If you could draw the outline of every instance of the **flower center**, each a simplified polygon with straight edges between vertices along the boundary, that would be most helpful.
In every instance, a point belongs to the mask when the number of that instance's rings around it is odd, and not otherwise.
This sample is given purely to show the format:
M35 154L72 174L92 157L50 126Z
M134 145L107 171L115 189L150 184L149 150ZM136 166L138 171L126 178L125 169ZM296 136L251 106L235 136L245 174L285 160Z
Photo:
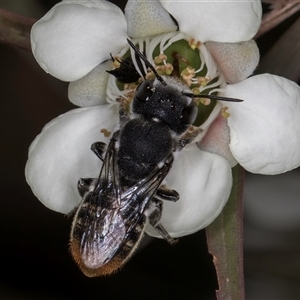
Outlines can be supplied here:
M215 105L215 100L211 103L209 99L200 96L206 94L216 94L222 90L226 84L225 79L207 48L204 44L188 37L184 34L179 32L170 32L170 33L135 39L131 41L145 54L147 59L155 68L159 75L170 76L180 78L195 95L200 95L194 100L198 106L198 115L193 125L199 126L207 120ZM116 103L116 99L121 99L129 104L133 98L135 90L139 81L124 84L119 82L114 76L110 76L108 83L107 96L108 103ZM155 76L152 71L148 70L144 63L136 58L134 50L127 46L115 57L114 67L118 69L124 60L130 57L135 68L142 78L154 78Z

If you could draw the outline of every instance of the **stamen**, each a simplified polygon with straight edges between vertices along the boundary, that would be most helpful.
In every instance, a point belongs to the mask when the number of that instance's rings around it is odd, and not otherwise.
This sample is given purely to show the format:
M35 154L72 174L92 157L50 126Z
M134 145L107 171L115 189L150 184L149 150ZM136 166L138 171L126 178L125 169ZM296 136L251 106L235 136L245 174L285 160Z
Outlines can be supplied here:
M190 48L191 46L192 50L195 50L197 48L201 48L199 47L203 44L199 41L197 41L193 38L192 38L188 41Z
M195 73L199 73L204 69L205 65L205 59L201 51L202 50L199 50L200 60L201 60L201 64L198 70L195 71Z
M204 87L208 85L207 84L211 81L211 78L208 76L204 76L206 77L199 76L201 77L197 77L197 83L202 86Z
M159 75L163 75L164 73L164 66L156 66L155 68L157 72Z
M200 99L200 103L201 103L206 106L210 105L211 101L211 100L207 98L201 98L203 97L199 98Z
M165 74L167 75L171 75L174 69L173 65L169 63L168 62L165 66Z
M196 87L192 89L193 94L195 95L199 95L199 97L193 98L194 101L198 106L200 103L206 106L210 104L211 102L211 100L209 98L201 97L201 92L199 88L197 87Z
M220 92L219 87L224 85L225 81L225 80L222 75L221 73L219 77L217 77L218 80L217 81L212 83L211 81L210 84L204 87L203 86L202 92L204 92L204 91L209 89L216 88L212 90L208 93L210 94L214 92L217 92L218 94L219 90Z
M228 107L224 106L226 107L224 107L221 109L221 113L222 117L227 118L231 117L230 116L230 113L228 111Z
M186 82L188 86L191 86L192 82L192 80L191 80L195 75L195 69L189 66L188 67L184 69L181 73L181 76L185 82Z
M161 36L160 35L155 37L150 40L149 39L148 49L146 49L146 55L147 59L151 62L149 59L153 57L152 56L156 47L160 42L161 38Z
M200 95L200 89L197 87L196 87L192 89L192 93L195 95Z
M117 56L111 56L113 60L112 64L114 68L119 68L121 65L121 61L122 61L121 57Z
M203 58L207 67L207 72L206 76L210 77L211 78L219 77L220 73L216 64L213 58L210 53L207 49L205 45L201 45L200 50L203 56Z
M164 61L168 60L167 59L167 56L164 54L162 53L160 54L154 58L154 62L156 65L164 63Z
M146 57L150 57L151 55L149 52L150 45L151 39L150 37L146 37L144 40L145 48L145 53Z
M122 57L130 53L133 64L140 76L139 82L144 79L152 79L159 78L161 75L178 77L192 89L193 94L198 96L192 99L198 104L209 105L211 100L200 94L213 95L220 92L226 85L226 80L212 56L204 44L194 39L188 39L188 36L180 32L170 32L170 33L130 40L137 48L146 56L148 63L144 61L140 54L138 59L137 51L128 46L121 51L114 59L121 61ZM123 105L125 105L126 109L130 109L129 104L133 99L136 88L136 84L117 84L116 79L110 76L108 81L107 98L109 103L117 103L110 99L121 99ZM216 117L213 113L215 110L212 105L211 108L203 109L197 122L200 124L204 121ZM222 117L229 117L228 111L223 108L222 113ZM178 44L178 51L173 46L169 49L172 44L181 40L183 41ZM213 109L209 117L206 119L206 114ZM157 53L159 49L159 54L154 58L154 52ZM117 61L113 67L119 67ZM222 107L221 103L217 102L218 107ZM189 48L184 41L188 41ZM190 51L186 54L185 50ZM154 69L150 70L152 65ZM182 70L180 75L179 69ZM165 53L168 53L168 58ZM176 59L173 58L176 54Z
M162 39L161 38L160 47L160 52L162 53L175 42L182 39L186 39L186 38L185 34L176 32L172 32L167 35L164 35Z
M108 87L106 91L106 98L107 102L111 104L115 104L117 99L121 97L122 98L127 98L127 95L135 91L136 85L133 84L130 88L130 89L126 89L121 91L117 85L115 78L113 76L109 76L108 81ZM129 86L127 86L128 88L129 88Z
M147 79L155 79L155 74L152 72L148 72L145 77Z
M137 85L134 83L129 83L131 84L126 83L125 85L124 83L124 90L130 90L131 91L136 89Z
M100 132L103 133L104 137L109 137L111 133L111 132L104 128L105 129L101 129Z

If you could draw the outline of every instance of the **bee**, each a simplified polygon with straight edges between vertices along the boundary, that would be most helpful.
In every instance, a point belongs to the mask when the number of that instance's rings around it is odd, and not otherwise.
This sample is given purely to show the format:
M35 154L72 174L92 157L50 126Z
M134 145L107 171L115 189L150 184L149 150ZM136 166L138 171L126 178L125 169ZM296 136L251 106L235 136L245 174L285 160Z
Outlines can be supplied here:
M160 76L143 54L130 40L127 41L136 54L155 74L155 79L145 79L137 86L131 106L131 111L127 112L120 104L119 118L120 120L119 129L114 132L108 146L100 141L92 144L91 149L103 163L98 178L83 178L78 181L78 188L82 201L75 214L70 237L70 249L73 257L85 275L91 277L111 274L121 268L129 259L137 247L142 238L148 222L171 246L178 241L172 238L160 222L163 209L163 201L171 201L175 202L179 200L179 194L162 183L171 169L175 153L180 151L202 133L202 128L192 126L197 115L198 109L193 99L194 95L183 83L171 77ZM110 72L117 77L126 78L126 69L131 62L127 61L124 67L116 73ZM221 100L236 101L241 100L208 95L204 97ZM131 77L137 77L136 73L130 70Z

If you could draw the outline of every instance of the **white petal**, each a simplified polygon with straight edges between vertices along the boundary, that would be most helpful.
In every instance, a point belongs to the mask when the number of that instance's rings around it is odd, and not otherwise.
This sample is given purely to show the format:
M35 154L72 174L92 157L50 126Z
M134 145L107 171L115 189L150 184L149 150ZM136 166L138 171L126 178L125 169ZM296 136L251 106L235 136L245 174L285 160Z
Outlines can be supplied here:
M133 38L144 37L178 30L177 29L177 26L170 16L168 12L163 8L159 0L145 1L129 0L126 5L125 10L125 14L128 24L128 35Z
M240 98L246 100L242 103L225 103L229 108L229 112L231 115L228 120L228 124L231 130L231 140L230 147L234 156L245 169L253 173L268 174L272 175L285 172L300 166L300 87L295 83L279 76L273 76L269 74L264 74L249 78L239 83L227 86L224 96Z
M259 50L254 40L250 40L245 42L235 43L227 43L207 42L206 45L209 50L215 59L222 70L228 83L236 83L241 81L252 75L259 62Z
M262 10L260 0L250 0L230 1L226 0L210 1L205 0L193 1L171 0L161 0L162 4L169 13L175 18L179 25L179 30L202 42L211 41L232 43L249 40L254 36L258 29L261 22Z
M112 63L110 60L99 65L86 75L80 79L69 84L68 93L69 100L77 106L86 107L101 105L106 103L106 93L108 78L109 74L105 71L111 69Z
M183 150L175 161L170 173L167 177L166 184L171 188L176 190L180 195L179 201L175 203L164 201L164 205L161 223L173 237L179 237L193 233L209 225L220 213L227 201L231 191L232 181L231 169L226 160L217 155L204 152L198 149L196 145L190 145ZM149 224L146 231L150 236L161 237Z
M78 205L81 199L77 190L77 183L80 178L90 177L94 178L98 177L101 165L100 161L90 149L91 144L97 141L107 142L109 138L105 138L100 131L103 128L112 130L117 121L118 114L113 107L109 110L109 105L104 105L96 107L75 109L67 113L56 118L46 125L43 130L36 138L31 145L29 151L29 158L26 167L26 178L34 193L44 205L53 210L65 213L69 212Z
M31 32L31 43L34 56L38 62L45 71L58 78L65 81L74 81L84 76L100 63L108 59L111 52L117 53L122 47L126 45L127 27L126 21L124 16L120 9L114 5L106 1L64 1L56 5L41 19L33 25Z

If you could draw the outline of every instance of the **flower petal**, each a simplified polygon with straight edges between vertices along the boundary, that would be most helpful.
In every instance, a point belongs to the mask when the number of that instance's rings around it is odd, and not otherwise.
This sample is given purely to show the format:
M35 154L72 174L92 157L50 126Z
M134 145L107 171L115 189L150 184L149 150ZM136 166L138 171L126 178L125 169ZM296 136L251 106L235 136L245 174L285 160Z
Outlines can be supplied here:
M167 186L177 191L180 195L179 201L175 203L165 201L161 222L172 237L179 237L193 233L209 225L220 213L227 201L231 191L232 181L231 169L226 160L219 156L199 150L196 145L191 145L186 147L175 161L170 173L166 179ZM162 237L149 225L146 231L149 235L157 237Z
M91 152L90 148L91 144L97 141L108 142L109 139L104 137L99 131L104 127L111 131L117 122L118 115L113 106L110 110L108 105L103 105L99 107L75 109L53 120L45 126L42 132L38 135L29 148L29 158L25 170L27 181L34 193L44 205L53 210L64 213L68 213L78 205L81 199L77 190L77 183L79 179L87 177L94 178L98 177L101 164L100 160Z
M177 29L177 26L169 14L162 6L159 0L146 1L128 0L125 9L125 14L128 24L128 35L133 38L144 37L178 30Z
M223 96L239 98L246 100L242 103L225 103L229 108L230 115L228 122L231 132L231 140L230 147L233 155L244 168L253 173L268 174L272 175L285 172L300 166L300 88L297 84L282 77L268 74L262 74L245 80L239 83L227 86Z
M75 105L83 107L87 107L99 105L106 104L106 93L108 78L109 75L106 71L111 69L112 64L110 60L99 65L86 75L80 79L72 82L69 84L68 93L69 100Z
M204 151L217 154L221 156L226 159L230 166L233 167L238 164L234 157L233 157L229 147L230 137L230 130L227 124L227 119L220 114L211 125L208 130L204 137L199 144L199 148Z
M64 1L57 4L41 19L34 24L31 31L31 43L34 56L40 65L45 71L58 78L65 81L74 81L84 76L100 63L108 59L111 52L118 52L122 47L126 45L127 27L125 18L121 10L114 5L106 1Z
M209 50L215 59L222 70L228 83L236 83L241 81L252 75L259 62L259 50L254 40L250 40L245 42L235 43L229 43L207 42L206 45Z
M203 0L190 2L179 0L160 0L165 9L175 18L179 25L179 30L196 39L202 42L211 41L232 43L249 40L254 36L260 26L262 13L261 0L230 1L226 0L212 1Z

